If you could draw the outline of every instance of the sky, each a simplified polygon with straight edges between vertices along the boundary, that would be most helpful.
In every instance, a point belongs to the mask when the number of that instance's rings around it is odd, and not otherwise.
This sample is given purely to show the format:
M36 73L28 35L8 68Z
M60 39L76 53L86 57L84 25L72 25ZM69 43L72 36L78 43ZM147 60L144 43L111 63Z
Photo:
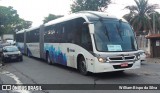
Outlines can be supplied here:
M35 27L41 25L43 22L44 17L46 17L49 15L47 14L64 15L68 15L70 12L70 3L71 5L73 0L0 0L0 5L3 6L11 6L16 10L20 17L26 20L31 21L33 22L32 27ZM106 12L112 15L114 15L118 17L122 17L124 14L128 13L128 10L125 10L124 7L126 6L135 4L134 1L135 0L112 0L112 5L111 3L106 11ZM160 6L160 0L149 0L149 3L152 4L159 4ZM158 11L160 12L160 8Z

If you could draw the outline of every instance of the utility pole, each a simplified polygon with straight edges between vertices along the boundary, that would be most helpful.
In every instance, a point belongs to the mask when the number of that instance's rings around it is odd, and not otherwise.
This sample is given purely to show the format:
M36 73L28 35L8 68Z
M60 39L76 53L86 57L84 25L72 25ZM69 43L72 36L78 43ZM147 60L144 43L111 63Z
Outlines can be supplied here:
M156 34L155 27L155 13L153 13L153 34Z

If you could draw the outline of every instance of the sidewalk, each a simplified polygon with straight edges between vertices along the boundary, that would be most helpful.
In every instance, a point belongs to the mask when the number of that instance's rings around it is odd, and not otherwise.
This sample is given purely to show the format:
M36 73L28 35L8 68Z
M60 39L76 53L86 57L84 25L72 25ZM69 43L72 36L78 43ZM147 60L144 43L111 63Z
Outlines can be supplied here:
M146 58L146 61L150 63L160 63L160 58Z

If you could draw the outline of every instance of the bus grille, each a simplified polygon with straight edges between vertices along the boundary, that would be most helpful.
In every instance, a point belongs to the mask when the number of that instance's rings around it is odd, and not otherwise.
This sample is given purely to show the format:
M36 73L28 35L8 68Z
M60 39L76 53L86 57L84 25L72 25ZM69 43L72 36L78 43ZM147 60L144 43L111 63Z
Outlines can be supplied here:
M131 61L135 60L135 57L137 56L121 56L119 57L108 57L108 59L110 62L123 61Z
M114 58L108 58L111 60L123 60L123 58L121 57L118 57Z

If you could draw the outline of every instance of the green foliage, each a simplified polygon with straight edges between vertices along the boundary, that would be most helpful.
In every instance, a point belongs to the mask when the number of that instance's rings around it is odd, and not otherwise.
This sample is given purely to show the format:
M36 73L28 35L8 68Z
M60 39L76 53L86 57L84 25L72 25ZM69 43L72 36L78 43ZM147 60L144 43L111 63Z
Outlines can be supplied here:
M72 13L80 11L88 10L95 11L101 11L101 12L105 11L105 10L111 2L111 0L74 0L73 3L72 5L71 3L71 11Z
M130 21L130 23L133 27L136 32L139 33L139 31L145 31L150 32L148 31L153 31L153 24L151 23L153 23L152 19L153 21L151 14L156 13L155 9L159 8L160 7L156 4L151 4L153 5L148 4L148 0L134 0L136 4L137 5L128 6L124 7L130 11L130 13L123 16L129 23ZM160 24L158 24L159 25L160 27Z
M149 16L151 19L150 18L151 22L152 28L153 26L153 20L156 20L155 21L155 33L159 33L158 32L160 33L160 13L156 12L155 13L151 13ZM153 18L154 16L154 19Z
M43 23L46 23L50 21L64 16L60 15L49 14L47 18L46 16L43 21Z
M19 15L18 15L16 10L13 9L13 7L8 7L0 6L0 35L4 34L5 33L11 33L13 34L17 29L17 31L22 29L29 28L32 24L32 22L23 20L24 19L19 18Z
M27 21L23 19L20 18L18 21L20 22L17 24L16 23L16 27L17 31L19 31L23 29L27 29L31 27L32 23L31 21Z

